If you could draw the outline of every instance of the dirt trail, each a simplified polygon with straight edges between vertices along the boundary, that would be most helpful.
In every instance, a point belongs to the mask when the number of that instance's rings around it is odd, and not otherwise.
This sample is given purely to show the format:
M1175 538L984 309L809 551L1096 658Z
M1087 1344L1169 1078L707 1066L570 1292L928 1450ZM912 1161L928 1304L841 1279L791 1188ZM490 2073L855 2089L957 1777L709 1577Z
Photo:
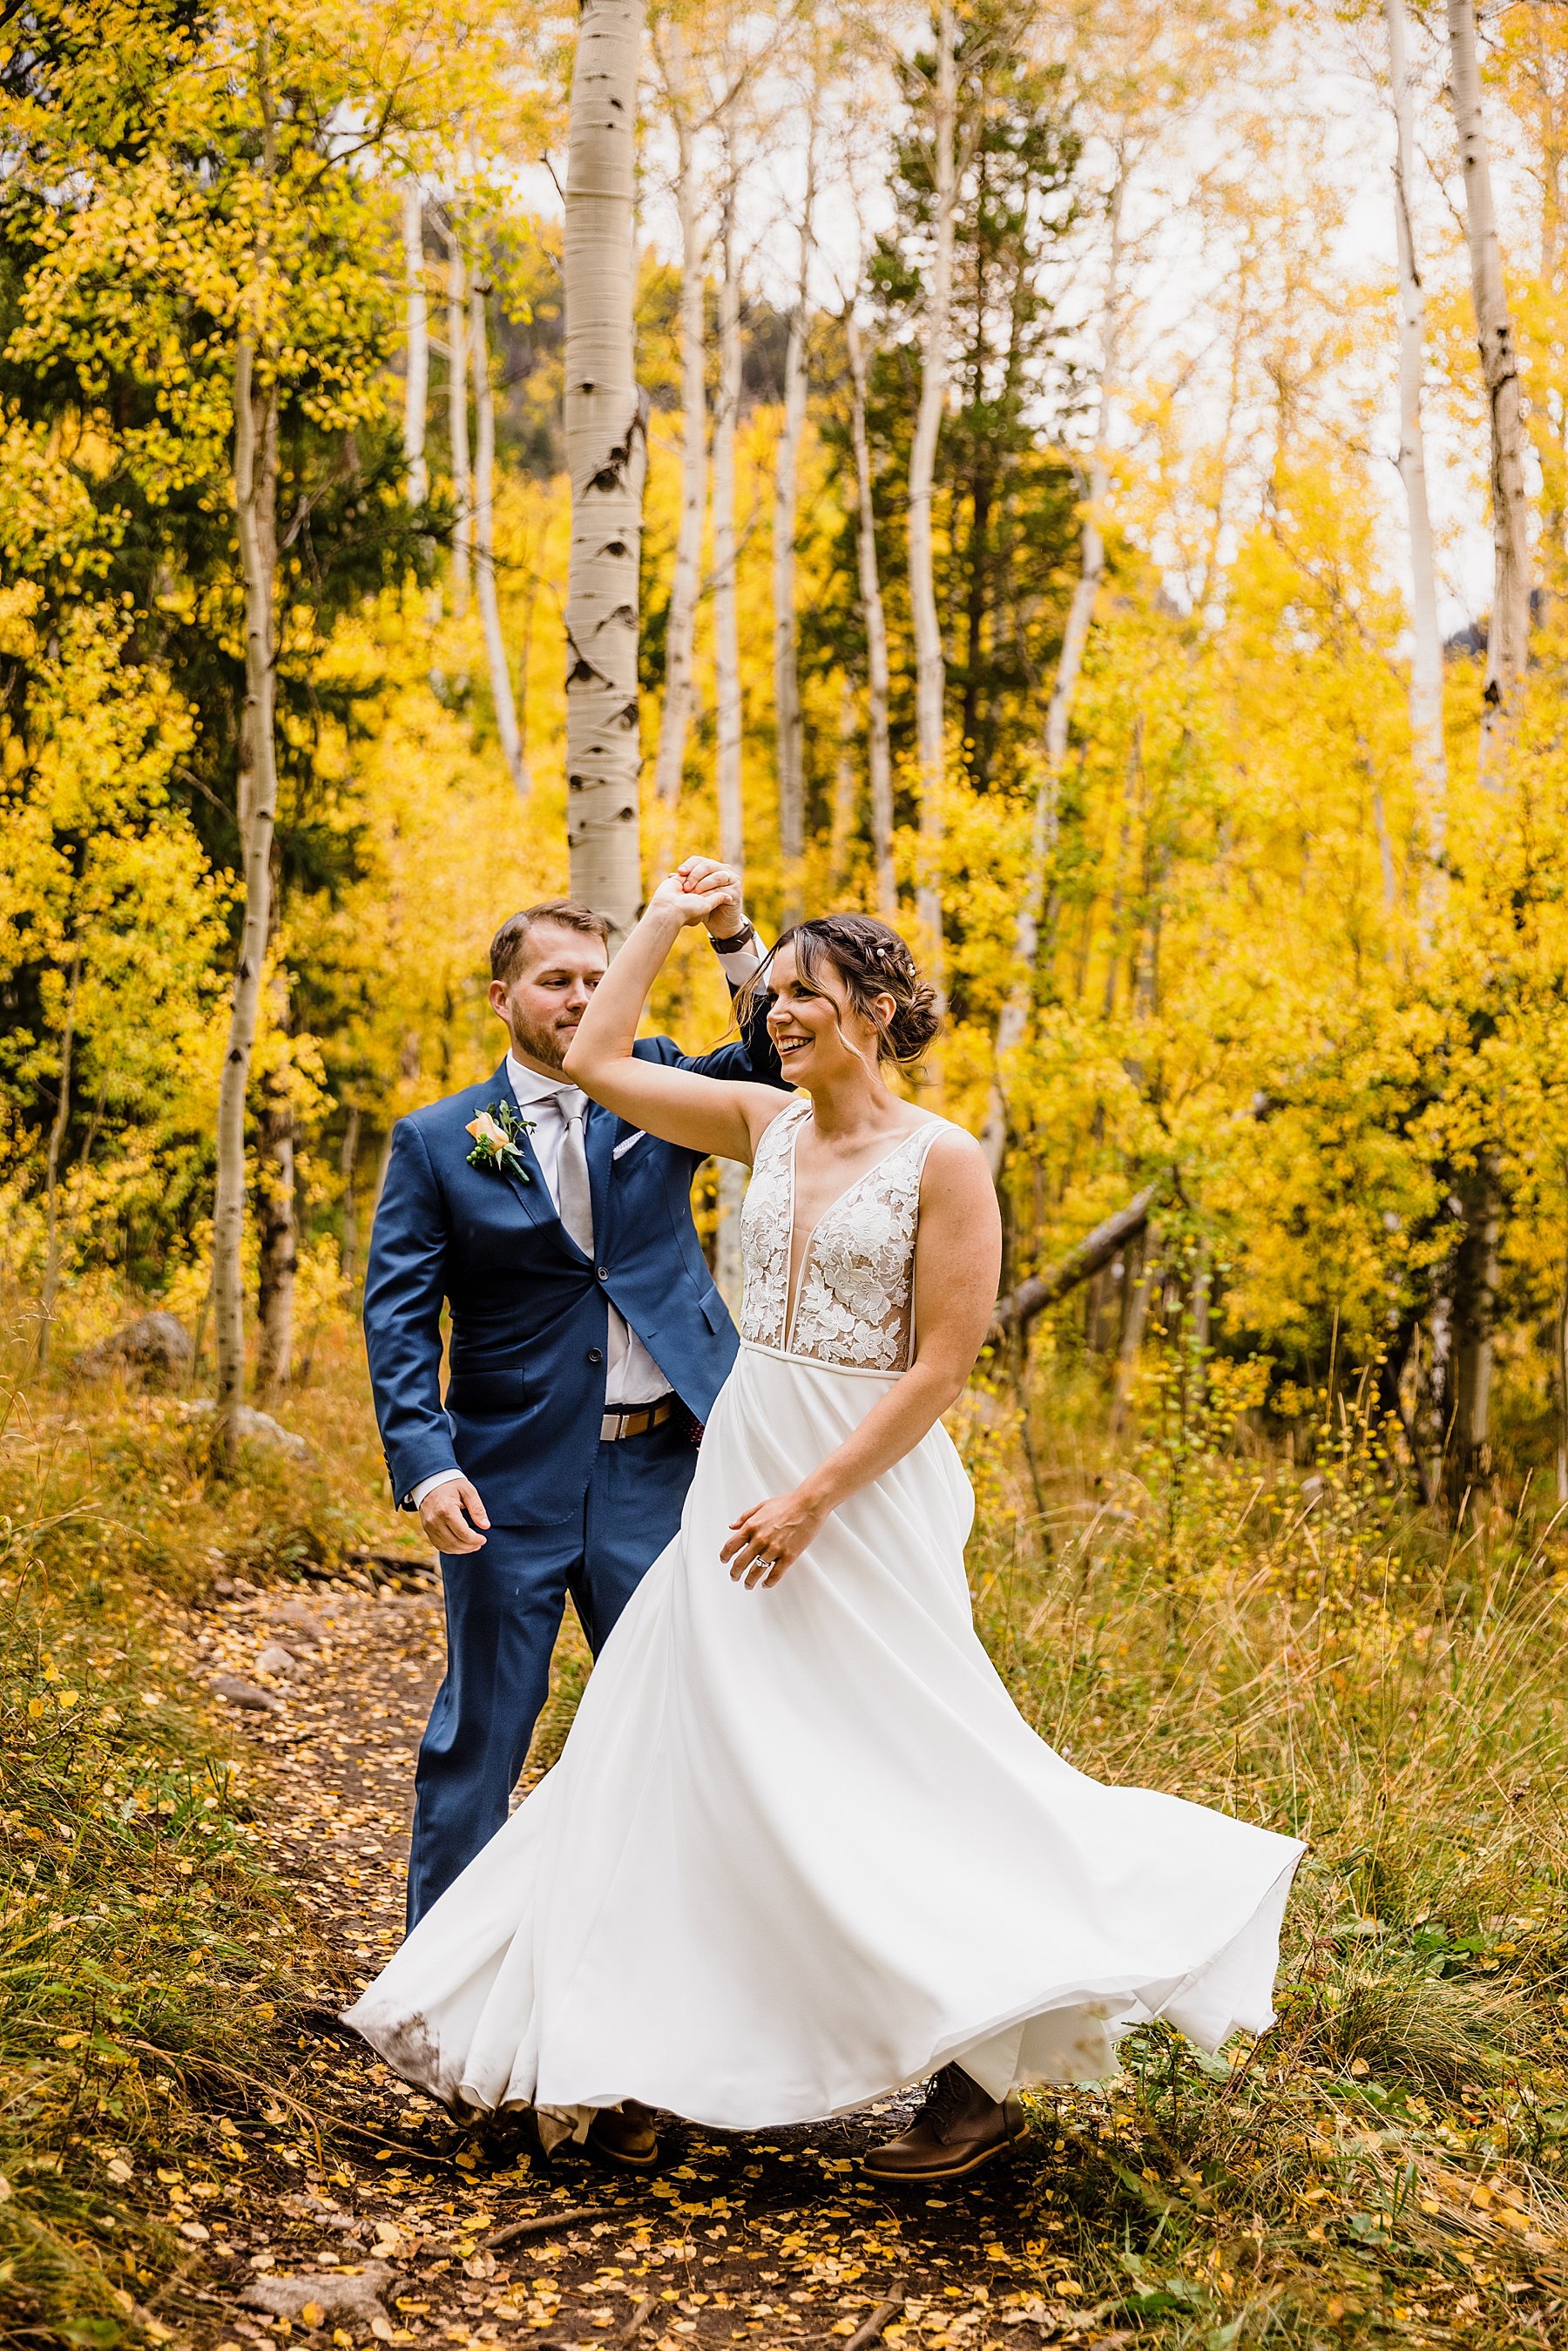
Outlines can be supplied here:
M190 2276L203 2316L189 2338L201 2347L297 2340L343 2345L636 2344L637 2351L698 2351L706 2344L841 2343L878 2316L893 2346L1127 2341L1082 2304L1061 2238L1069 2218L1047 2185L1051 2141L1038 2137L975 2185L894 2198L871 2185L853 2158L898 2123L899 2103L818 2127L731 2139L666 2120L664 2168L650 2181L604 2172L572 2152L549 2167L520 2153L515 2133L467 2134L354 2043L325 2030L300 2039L298 2070L267 2113L243 2191L202 2212L204 2276ZM257 1822L325 1950L308 1989L328 2014L371 1976L401 1933L413 1753L442 1665L440 1607L433 1590L371 1592L337 1584L262 1593L232 1587L192 1625L200 1677L235 1677L275 1702L244 1717L258 1749ZM278 2305L290 2300L289 2277L313 2280L302 2316L270 2317L240 2300L259 2279ZM491 2249L486 2238L555 2210L562 2220ZM335 2119L329 2142L310 2128L303 2105ZM172 2210L191 2235L190 2196L172 2187ZM548 1718L538 1748L556 1745Z

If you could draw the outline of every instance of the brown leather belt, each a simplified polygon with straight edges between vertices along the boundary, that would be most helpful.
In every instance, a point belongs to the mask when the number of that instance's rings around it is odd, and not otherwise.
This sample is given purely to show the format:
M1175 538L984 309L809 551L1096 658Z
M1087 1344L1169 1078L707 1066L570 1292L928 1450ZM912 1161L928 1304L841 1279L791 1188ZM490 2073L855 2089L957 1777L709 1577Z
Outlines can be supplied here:
M677 1400L672 1394L654 1404L622 1411L607 1411L601 1418L601 1437L602 1442L614 1441L638 1435L664 1425L673 1416Z

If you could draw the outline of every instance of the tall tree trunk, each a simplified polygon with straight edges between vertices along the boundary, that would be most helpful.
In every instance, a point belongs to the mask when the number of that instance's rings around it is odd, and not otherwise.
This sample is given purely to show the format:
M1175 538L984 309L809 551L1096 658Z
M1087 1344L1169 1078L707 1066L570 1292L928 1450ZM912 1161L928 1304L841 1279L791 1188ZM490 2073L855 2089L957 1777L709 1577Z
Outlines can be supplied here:
M244 599L245 698L241 719L238 796L245 890L241 940L219 1095L214 1240L214 1285L218 1424L224 1460L232 1468L237 1453L238 1413L245 1394L243 1244L246 1194L245 1114L267 948L271 928L272 860L277 795L275 724L275 617L278 402L275 378L257 384L253 329L246 323L237 337L235 360L234 484Z
M296 1125L289 1062L286 1052L264 1080L256 1123L255 1207L258 1250L256 1390L264 1402L272 1400L289 1382L292 1366L295 1279L297 1270ZM286 1037L290 1024L287 975L277 969L273 982L277 1031Z
M494 548L495 417L488 349L486 307L489 289L480 275L476 277L470 295L470 332L476 402L476 440L475 479L476 575L497 734L508 774L520 799L528 799L531 781L524 755L498 603Z
M803 734L799 682L796 597L796 540L800 459L807 407L808 291L816 192L815 113L809 145L798 286L787 331L782 423L776 456L773 549L774 661L779 832L785 921L797 920L800 914L805 829Z
M58 1292L60 1255L59 1174L61 1155L68 1121L80 962L79 950L73 957L68 982L66 1011L61 1032L59 1076L56 1112L51 1123L46 1166L46 1253L36 1357L40 1370L47 1366L54 1310Z
M954 0L940 0L933 130L933 259L925 294L921 345L922 381L908 480L908 564L915 657L916 722L922 864L916 899L930 979L940 994L943 984L943 904L941 862L944 821L946 664L935 590L932 506L936 461L946 394L956 191L956 91Z
M719 374L714 426L713 500L713 539L717 796L721 858L737 866L744 857L745 839L742 764L743 705L738 633L737 555L735 508L736 439L742 379L739 287L734 248L734 183L727 193L720 235L722 273L719 293Z
M428 307L423 245L423 208L422 193L417 182L411 180L404 184L402 202L402 234L406 293L406 365L404 392L403 442L408 496L413 506L423 506L429 493L425 449L429 357Z
M830 854L830 887L835 896L842 888L849 870L851 844L855 827L858 793L855 758L855 694L848 667L841 670L840 708L837 749L834 772Z
M1385 0L1396 137L1394 173L1398 273L1400 442L1398 465L1406 500L1412 584L1413 654L1409 701L1421 827L1419 913L1423 935L1429 942L1442 915L1446 889L1448 774L1443 721L1443 667L1433 538L1427 494L1422 409L1425 368L1423 287L1416 256L1411 204L1413 159L1412 83L1407 57L1405 0Z
M664 687L655 771L656 790L661 802L673 807L679 799L693 701L693 660L707 478L704 247L700 224L700 192L691 129L685 42L679 24L671 26L666 67L667 92L677 141L677 200L682 240L681 330L683 447L681 507L668 611Z
M568 828L572 892L608 917L613 950L636 918L642 893L639 817L638 599L646 424L635 379L633 209L635 131L643 0L583 0L571 89L564 229L566 449L573 500L566 621Z
M859 588L867 650L868 763L873 854L879 911L885 921L893 922L898 909L893 848L894 809L888 720L889 680L886 625L879 574L870 448L867 426L867 376L863 350L852 309L845 311L845 329L852 383L852 424L858 496L857 556Z
M1523 694L1528 653L1531 572L1520 376L1512 327L1507 302L1483 116L1477 50L1474 0L1447 0L1451 87L1463 174L1474 311L1490 424L1490 482L1494 545L1494 590L1489 632L1479 766L1479 780L1494 791L1502 786Z
M1521 385L1502 266L1482 110L1473 0L1447 0L1451 84L1466 196L1466 218L1477 334L1490 417L1494 574L1478 766L1479 780L1494 792L1502 789L1523 703L1528 659L1531 571ZM1466 1228L1457 1254L1453 1320L1455 1409L1448 1468L1450 1493L1490 1475L1491 1460L1490 1418L1500 1196L1496 1161L1490 1152L1482 1154L1472 1179L1462 1187Z
M454 608L459 617L466 611L471 586L473 561L474 512L469 437L466 268L461 245L455 233L449 231L447 279L448 409L452 488L455 514L452 561Z
M738 873L744 873L745 822L742 758L743 704L738 633L737 554L735 513L735 455L742 379L739 284L735 248L735 172L729 158L720 237L722 269L719 295L719 375L715 419L712 496L715 618L715 684L720 857ZM746 1176L737 1162L720 1160L718 1175L718 1218L716 1243L716 1280L729 1305L737 1306L741 1283L740 1215Z
M1115 394L1122 313L1124 247L1122 225L1128 174L1126 157L1120 153L1109 205L1110 238L1102 356L1092 444L1086 470L1081 535L1081 559L1045 720L1033 810L1028 868L1016 919L1013 946L1018 973L998 1020L995 1047L996 1071L981 1139L994 1181L1000 1175L1007 1141L1006 1070L1026 1030L1051 867L1057 842L1061 771L1065 763L1072 707L1105 565L1102 518L1109 492L1108 440Z
M361 1113L357 1104L349 1105L340 1158L340 1170L342 1181L342 1231L340 1267L341 1279L350 1300L357 1285L359 1266L359 1228L355 1186Z
M1493 1468L1490 1415L1497 1289L1499 1279L1500 1185L1495 1163L1488 1153L1461 1183L1462 1228L1455 1257L1452 1281L1453 1353L1452 1423L1445 1464L1445 1487L1451 1504L1457 1510L1466 1492L1490 1482Z

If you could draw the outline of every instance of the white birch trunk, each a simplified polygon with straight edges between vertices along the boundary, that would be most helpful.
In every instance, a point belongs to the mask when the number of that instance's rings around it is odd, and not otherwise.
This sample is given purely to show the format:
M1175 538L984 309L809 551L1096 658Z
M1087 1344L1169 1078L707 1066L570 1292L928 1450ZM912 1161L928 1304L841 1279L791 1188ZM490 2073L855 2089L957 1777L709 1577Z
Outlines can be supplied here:
M797 920L800 912L805 826L803 729L799 684L796 598L796 542L800 459L807 407L808 287L815 196L815 123L809 151L799 284L787 335L782 423L776 456L773 538L774 666L779 829L785 920Z
M852 423L858 496L857 556L859 586L867 650L868 761L873 842L879 913L890 923L896 917L897 897L893 850L894 811L888 721L889 675L885 617L880 585L870 451L866 417L867 379L863 350L856 320L852 311L846 313L845 329L852 384Z
M572 893L607 916L613 952L634 922L642 895L639 816L638 610L645 425L635 378L633 205L638 76L644 0L583 0L571 89L564 230L565 323L565 434L572 503L566 625L568 829Z
M719 856L739 874L744 875L743 705L738 636L737 556L735 509L736 440L742 384L739 284L735 254L734 169L729 170L720 237L722 269L719 295L719 373L714 430L712 503L715 617L715 675ZM738 1307L741 1284L740 1217L747 1176L737 1162L720 1160L714 1277L732 1311Z
M1412 97L1404 0L1385 0L1396 132L1394 175L1398 271L1400 472L1406 500L1412 586L1413 651L1409 702L1420 820L1419 915L1423 935L1429 941L1442 913L1445 893L1448 780L1443 717L1443 660L1438 619L1434 545L1427 492L1422 409L1425 368L1423 287L1416 256L1411 203L1414 140Z
M719 296L719 374L714 431L712 505L715 622L715 683L719 857L738 869L744 857L745 835L742 767L743 707L738 635L737 559L735 510L736 441L742 375L738 278L735 266L733 188L727 193L721 235L722 274Z
M449 233L447 286L448 398L449 434L455 518L452 563L454 610L459 617L467 610L472 577L474 520L469 434L465 263L457 235Z
M495 417L489 360L486 313L488 287L477 277L471 289L469 316L476 408L476 437L475 480L476 577L497 734L507 771L519 799L528 799L531 785L523 750L499 608L494 548Z
M416 181L405 183L402 200L402 235L406 292L406 365L404 392L403 440L408 498L414 507L423 506L429 495L425 447L429 360L428 303L424 262L423 193Z
M1479 781L1493 790L1501 788L1525 683L1530 619L1531 559L1521 386L1513 332L1508 308L1483 116L1477 50L1474 0L1447 0L1451 86L1466 195L1467 227L1477 333L1490 422L1490 480L1494 545L1494 592L1489 632L1479 765Z
M1104 545L1101 521L1109 490L1108 442L1115 390L1121 321L1124 249L1122 225L1126 186L1126 167L1120 162L1108 211L1111 229L1102 357L1093 442L1086 470L1079 577L1074 586L1044 726L1039 778L1034 800L1028 870L1015 925L1014 955L1019 969L998 1020L995 1049L998 1076L991 1089L981 1141L994 1180L1000 1175L1007 1136L1006 1065L1025 1034L1050 869L1057 842L1061 771L1066 757L1071 712L1104 569Z
M1466 195L1467 226L1477 332L1490 421L1490 478L1494 545L1494 580L1478 763L1479 781L1493 792L1502 789L1524 694L1530 624L1531 560L1520 377L1504 281L1481 102L1473 0L1448 0L1451 84ZM1490 1478L1492 1467L1490 1426L1500 1203L1495 1157L1480 1155L1473 1177L1461 1188L1466 1205L1454 1299L1455 1416L1447 1468L1453 1493Z
M935 590L932 506L936 459L946 403L956 190L956 106L955 13L952 0L941 0L938 15L936 75L933 120L934 252L923 320L921 393L910 463L908 494L908 560L915 659L916 721L922 865L917 901L929 977L940 995L943 984L943 905L941 862L944 824L946 664Z
M679 24L671 26L665 80L677 143L677 197L682 241L681 334L683 402L682 499L667 623L665 679L654 785L660 800L673 807L679 799L693 702L693 660L707 478L704 258L697 171L691 130L685 43Z
M244 853L245 905L227 1043L220 1081L214 1241L214 1284L218 1426L223 1456L231 1467L237 1453L237 1413L243 1399L245 1376L243 1247L246 1197L245 1116L271 913L271 864L277 791L275 726L275 588L277 559L276 490L278 458L277 384L256 385L252 329L243 326L235 344L234 496L244 592L245 699L241 721L239 810Z

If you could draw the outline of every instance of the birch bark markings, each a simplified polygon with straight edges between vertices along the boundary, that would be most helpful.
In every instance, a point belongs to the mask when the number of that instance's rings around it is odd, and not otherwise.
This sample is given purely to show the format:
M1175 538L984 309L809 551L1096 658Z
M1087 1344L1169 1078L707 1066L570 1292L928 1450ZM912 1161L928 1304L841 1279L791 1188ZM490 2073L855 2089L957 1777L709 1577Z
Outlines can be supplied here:
M852 425L858 496L857 559L859 588L867 647L868 760L873 840L879 913L892 923L898 908L893 851L894 810L888 720L889 680L886 624L879 575L871 459L866 414L867 371L858 325L852 310L845 313L845 329L852 383Z
M719 369L714 434L712 499L715 619L715 683L719 856L739 874L744 874L745 821L742 757L743 707L738 629L738 588L735 501L736 438L742 384L739 282L735 246L735 174L732 158L727 155L727 184L720 235L722 270L719 291ZM740 1216L747 1178L738 1163L724 1159L719 1165L715 1260L716 1280L727 1303L737 1310L741 1288Z
M671 26L665 68L666 91L677 143L677 200L682 244L682 275L680 309L683 439L681 511L675 548L667 626L665 684L655 768L655 789L661 801L673 807L679 799L693 700L693 663L707 475L704 248L700 221L700 197L684 38L679 24Z
M1085 473L1079 577L1074 586L1044 726L1040 772L1034 800L1028 870L1015 927L1014 956L1019 968L998 1020L995 1049L998 1076L991 1088L981 1141L994 1181L1001 1172L1007 1137L1007 1110L1001 1075L1025 1033L1051 864L1057 840L1061 771L1066 758L1071 711L1105 565L1102 519L1109 492L1108 441L1116 385L1123 304L1124 218L1129 164L1121 154L1108 209L1110 235L1101 365L1093 440Z
M460 242L455 233L447 232L448 259L446 304L448 359L448 413L453 496L455 512L452 563L454 610L460 616L466 611L471 585L474 520L469 438L466 304L466 270Z
M1531 564L1521 401L1517 354L1506 295L1481 99L1473 0L1448 0L1450 77L1466 200L1466 219L1477 333L1490 425L1490 482L1494 546L1494 590L1488 645L1478 773L1483 786L1500 789L1523 691L1528 655Z
M641 899L639 810L638 600L645 430L634 369L633 188L639 55L643 22L643 0L584 0L570 92L563 245L565 291L565 434L571 494L571 531L566 620L568 832L572 892L608 917L612 952L633 923Z
M278 394L274 379L257 384L255 329L246 321L238 333L235 356L234 488L245 601L244 637L246 691L241 720L238 810L244 853L245 907L226 1049L220 1081L214 1242L214 1289L219 1444L227 1467L238 1455L238 1411L244 1394L244 1307L243 1242L246 1197L245 1114L271 915L271 865L277 793L275 728L275 591L277 563L276 494L278 465Z
M712 500L715 622L715 684L719 857L738 868L745 855L742 764L742 685L739 652L737 555L735 513L736 436L742 381L739 289L734 246L734 180L727 192L720 236L722 272L719 292L719 373L714 430Z
M916 908L924 930L928 975L939 996L943 993L943 899L940 865L944 828L946 664L935 590L932 527L934 474L947 385L947 341L950 321L956 192L956 89L955 12L951 0L941 0L938 15L936 69L933 121L934 253L923 321L921 392L910 463L908 488L908 562L915 656L916 720L922 864Z
M1399 395L1400 437L1398 466L1406 499L1412 585L1413 652L1410 693L1410 716L1421 818L1419 913L1422 931L1428 940L1441 914L1446 890L1448 775L1442 711L1443 664L1437 610L1435 557L1427 490L1422 413L1425 364L1425 300L1415 247L1411 204L1413 111L1404 0L1385 0L1396 136L1394 186L1398 266Z
M408 497L413 506L423 506L428 496L428 475L425 455L429 356L428 307L423 246L423 211L422 193L416 182L406 183L402 201L402 232L406 295L406 340L403 438Z
M476 578L498 739L509 777L520 799L528 799L531 779L525 761L498 603L494 551L494 490L495 424L486 320L487 286L478 275L471 288L469 318L476 407L476 440L475 480Z
M809 145L798 286L788 328L781 431L777 447L773 536L774 663L779 803L784 921L797 920L802 911L801 881L805 828L803 730L799 683L796 597L796 543L800 458L806 418L808 295L816 187L815 115Z

